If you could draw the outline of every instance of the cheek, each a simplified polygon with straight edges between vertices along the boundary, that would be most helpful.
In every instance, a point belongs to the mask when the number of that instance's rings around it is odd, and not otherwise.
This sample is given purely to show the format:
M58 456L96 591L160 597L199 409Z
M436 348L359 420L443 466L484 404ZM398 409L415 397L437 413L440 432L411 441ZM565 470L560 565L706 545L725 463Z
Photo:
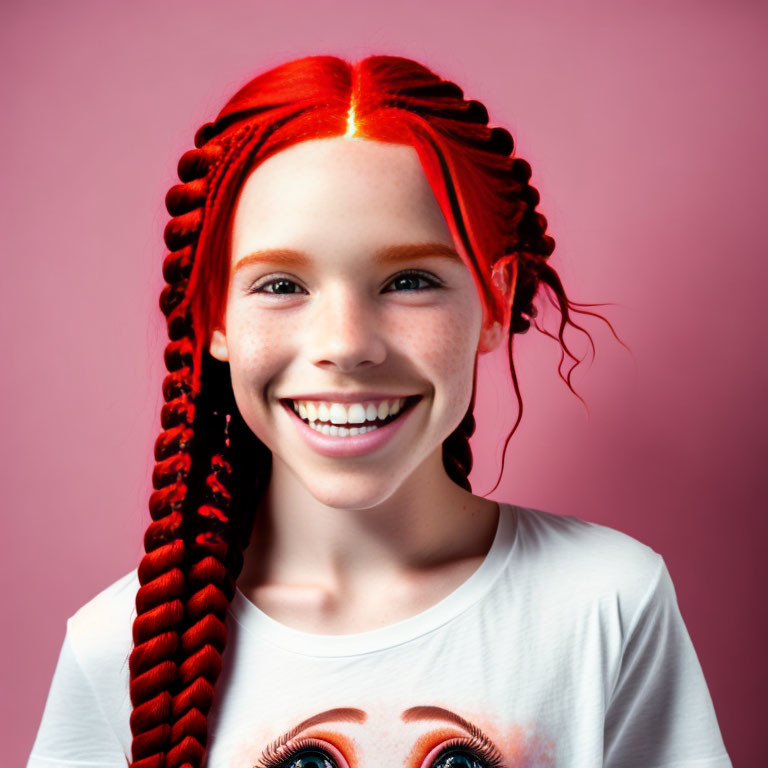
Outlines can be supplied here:
M286 358L286 345L282 334L277 333L274 324L250 317L246 319L238 317L234 312L227 320L230 374L236 405L243 419L251 430L266 446L270 451L274 451L268 408L264 402L270 395L270 387L284 366Z
M454 405L466 408L471 393L475 358L479 336L479 319L467 311L453 311L447 310L423 314L418 323L401 324L395 331L403 354L413 360L438 389L437 398L444 398Z
M234 313L227 318L230 368L234 386L241 389L246 388L261 387L268 382L286 355L285 333L278 332L274 324L259 318L247 317L239 317Z

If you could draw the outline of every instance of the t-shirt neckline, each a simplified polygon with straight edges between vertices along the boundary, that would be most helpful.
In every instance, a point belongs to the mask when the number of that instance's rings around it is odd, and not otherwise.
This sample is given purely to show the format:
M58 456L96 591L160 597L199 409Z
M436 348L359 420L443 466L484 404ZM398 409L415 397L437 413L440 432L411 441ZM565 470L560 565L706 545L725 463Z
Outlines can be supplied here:
M358 633L334 635L310 633L290 627L272 618L252 602L237 587L230 606L230 615L240 626L285 650L309 656L350 656L379 651L407 642L434 630L455 618L481 599L504 570L517 541L517 507L498 501L499 517L493 542L481 565L459 586L438 602L423 611L392 624Z

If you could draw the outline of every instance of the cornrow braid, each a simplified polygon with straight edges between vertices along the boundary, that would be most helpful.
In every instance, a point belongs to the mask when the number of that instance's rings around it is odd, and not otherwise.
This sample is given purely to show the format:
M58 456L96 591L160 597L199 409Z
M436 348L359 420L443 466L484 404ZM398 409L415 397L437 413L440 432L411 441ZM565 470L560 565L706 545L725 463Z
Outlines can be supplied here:
M171 218L163 235L170 252L162 267L167 284L161 293L160 306L167 319L169 338L164 357L168 373L163 385L165 403L160 419L165 430L157 442L163 446L153 477L157 490L151 501L153 508L167 497L174 502L175 539L174 582L153 582L155 600L173 599L173 633L151 615L144 617L137 598L137 623L143 628L143 647L134 650L137 662L131 668L132 702L136 708L131 717L133 768L190 766L196 768L204 765L208 740L208 715L213 702L227 637L225 618L243 562L243 549L247 545L255 510L246 503L265 490L272 455L242 421L234 401L227 365L213 359L206 350L197 358L190 298L195 256L211 200L243 154L253 150L254 128L248 126L225 137L218 137L211 123L204 126L195 135L196 148L185 153L178 163L179 183L170 189L165 200ZM150 698L132 677L144 669L137 663L150 655L144 648L154 649L151 659L161 655L162 668ZM241 502L233 504L234 470L236 463L240 468ZM244 471L242 458L258 461L254 484L245 478L253 473L254 463ZM235 461L232 437L236 434L240 462ZM244 439L242 428L248 431L251 439Z
M464 101L462 89L453 82L444 81L438 84L431 84L408 91L415 96L445 99L445 104L438 111L433 107L423 108L411 102L409 108L423 115L435 115L446 121L468 124L469 129L463 132L463 139L476 148L495 154L510 154L513 145L511 135L504 129L494 128L478 135L477 127L486 127L489 120L488 111L482 103L476 100ZM458 426L443 442L442 453L443 465L450 479L465 490L472 491L469 475L473 465L473 459L470 440L476 429L476 422L474 415L477 369L475 365L472 395L468 409ZM457 134L457 127L453 124L452 132Z
M178 655L178 685L173 699L171 745L165 762L168 768L186 765L201 765L204 759L208 736L207 716L214 698L214 687L220 673L227 632L225 622L226 612L234 590L234 579L228 567L230 545L228 533L231 496L229 487L232 471L227 457L226 432L226 415L216 402L221 387L214 384L206 357L198 403L200 416L195 425L196 429L193 450L193 461L208 462L208 474L198 473L196 486L190 485L190 499L201 499L201 504L195 503L186 518L188 522L185 533L186 571L183 620Z
M140 587L136 597L136 617L133 624L133 649L129 659L131 700L133 707L131 719L133 767L147 768L161 765L160 756L170 747L172 696L178 673L175 657L179 644L179 627L183 618L184 566L185 553L182 508L186 495L192 462L190 453L195 409L191 393L189 359L191 326L188 317L177 311L180 299L184 295L186 279L182 254L169 269L174 278L161 293L160 306L167 318L170 340L164 356L168 373L163 383L164 404L161 414L162 432L155 444L156 465L152 477L154 491L150 497L149 505L152 521L145 535L145 553L138 570Z
M131 717L133 768L145 768L185 764L174 761L190 752L188 730L199 736L199 725L193 713L207 705L205 687L190 680L190 656L207 653L207 644L200 646L200 636L210 641L217 628L209 621L205 626L206 632L185 630L185 620L196 603L191 598L198 594L200 581L210 577L205 568L211 566L189 545L191 536L198 538L183 510L190 499L190 490L198 481L210 439L194 439L206 422L193 386L193 347L195 339L186 298L193 261L195 240L202 224L202 208L206 195L206 176L218 157L217 148L187 152L178 164L181 183L170 190L165 204L173 217L165 229L165 240L170 252L163 264L163 274L167 283L160 296L160 306L166 318L169 340L163 355L168 373L163 382L164 405L160 414L163 431L155 443L156 465L152 476L154 491L149 499L152 521L145 536L145 555L139 567L140 588L136 598L136 617L133 630L134 648L129 659L131 700L134 708Z
M208 739L208 715L214 699L215 685L222 669L222 657L226 643L226 612L233 595L237 576L242 566L242 555L236 542L232 543L230 518L232 466L228 459L229 449L227 427L232 401L227 396L229 380L226 371L206 353L200 360L198 410L193 443L193 463L199 470L190 486L189 503L184 515L187 526L185 533L186 576L183 619L177 656L178 676L173 698L171 744L165 759L166 768L204 765ZM212 125L206 124L195 136L196 149L183 156L178 170L186 195L176 186L168 193L167 208L176 215L173 231L166 227L166 241L169 246L191 247L196 245L210 195L226 173L232 150L231 142L209 143L213 136ZM204 160L212 154L222 161L206 167ZM204 170L205 184L196 175ZM185 285L184 298L188 297L189 286ZM234 154L243 149L235 145Z
M602 319L613 332L610 322L598 314L580 309L585 306L569 300L556 272L547 262L555 247L555 241L546 231L548 224L546 217L535 209L540 201L540 193L530 182L533 170L526 160L513 156L515 145L513 137L504 127L493 127L484 132L472 131L478 126L487 127L489 117L486 107L478 101L460 101L464 94L455 83L445 82L438 86L432 85L412 90L423 95L425 91L445 98L445 105L439 110L420 109L411 104L410 108L423 114L438 114L442 119L459 121L470 126L462 134L462 139L477 149L509 160L506 169L505 199L510 205L507 215L507 250L498 258L498 262L512 260L515 266L515 287L511 300L508 346L510 372L518 407L518 416L505 442L501 471L493 491L503 475L506 448L522 417L522 397L512 355L513 335L527 332L539 312L533 302L542 283L550 289L561 315L557 337L536 324L537 329L558 341L561 347L561 357L557 372L578 398L571 384L571 374L580 361L570 350L564 338L565 327L569 324L586 335L594 352L594 345L588 332L572 320L571 313L575 312L592 315ZM457 428L446 440L443 447L443 463L450 478L466 490L472 490L468 478L472 466L472 455L469 441L475 430L473 411L476 387L473 387L472 399L467 413ZM567 375L563 375L562 365L567 354L574 362Z
M513 218L514 226L510 233L507 252L499 261L513 258L516 279L508 334L508 359L510 372L518 407L518 415L505 441L502 456L502 464L496 483L488 493L492 493L498 485L503 475L507 447L522 418L523 403L513 359L513 335L527 332L532 323L541 332L557 341L562 349L557 372L576 397L584 401L572 386L571 377L573 372L582 360L572 353L564 337L566 326L570 326L586 335L594 355L594 343L590 334L572 319L572 313L591 315L605 322L617 340L621 343L611 323L600 314L581 308L594 305L576 303L568 298L557 272L547 262L555 248L555 240L546 233L548 222L545 216L536 210L541 198L538 190L529 183L532 175L531 165L522 158L514 157L509 170L510 181L508 199L514 202L518 212ZM546 295L560 312L560 320L557 336L535 323L538 311L534 301L542 284L551 292ZM494 149L507 156L515 146L511 136L504 128L495 128L496 142ZM574 362L566 375L561 371L566 354Z

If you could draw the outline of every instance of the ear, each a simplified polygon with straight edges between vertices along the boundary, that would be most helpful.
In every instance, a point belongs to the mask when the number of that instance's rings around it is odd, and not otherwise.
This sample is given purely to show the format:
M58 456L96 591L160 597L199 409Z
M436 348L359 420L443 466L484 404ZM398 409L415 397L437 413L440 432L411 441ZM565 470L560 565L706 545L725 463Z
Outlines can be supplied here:
M477 351L481 354L491 352L499 346L504 337L502 325L498 321L494 321L490 326L486 325L482 327Z
M224 331L220 329L215 329L212 334L209 349L210 354L216 359L223 362L227 362L229 359L227 340Z

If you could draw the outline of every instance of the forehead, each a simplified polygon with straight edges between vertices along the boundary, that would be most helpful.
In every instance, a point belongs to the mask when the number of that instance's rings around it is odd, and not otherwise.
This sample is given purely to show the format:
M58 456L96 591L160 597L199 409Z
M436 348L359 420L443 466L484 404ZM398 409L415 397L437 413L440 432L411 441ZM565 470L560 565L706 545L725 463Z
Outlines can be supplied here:
M268 158L250 174L243 185L235 212L233 227L233 256L258 248L293 247L305 249L359 245L379 247L398 242L426 241L452 243L452 238L414 148L407 145L338 137L301 142Z

